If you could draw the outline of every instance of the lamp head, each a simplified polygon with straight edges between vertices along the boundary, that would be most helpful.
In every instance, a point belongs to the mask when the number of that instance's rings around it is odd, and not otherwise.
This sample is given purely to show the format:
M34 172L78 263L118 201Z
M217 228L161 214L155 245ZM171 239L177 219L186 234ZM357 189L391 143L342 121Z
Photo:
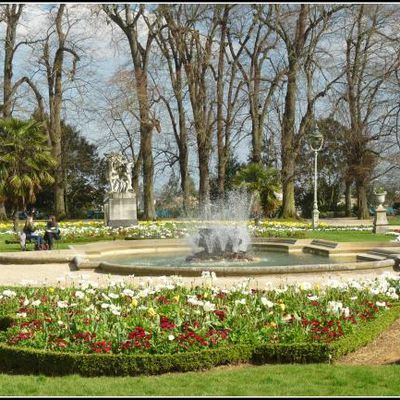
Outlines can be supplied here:
M313 151L320 151L323 145L323 136L320 132L315 122L314 122L311 129L311 132L308 139L310 146Z

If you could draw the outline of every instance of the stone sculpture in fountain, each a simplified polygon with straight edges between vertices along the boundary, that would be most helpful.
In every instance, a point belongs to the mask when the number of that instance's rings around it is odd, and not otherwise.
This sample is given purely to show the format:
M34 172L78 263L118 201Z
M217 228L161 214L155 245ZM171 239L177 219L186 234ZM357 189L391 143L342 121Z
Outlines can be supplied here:
M115 227L122 226L128 226L137 224L136 196L132 187L132 175L131 171L132 167L132 162L128 161L121 153L110 153L106 155L107 169L107 173L110 189L104 201L104 216L106 225Z

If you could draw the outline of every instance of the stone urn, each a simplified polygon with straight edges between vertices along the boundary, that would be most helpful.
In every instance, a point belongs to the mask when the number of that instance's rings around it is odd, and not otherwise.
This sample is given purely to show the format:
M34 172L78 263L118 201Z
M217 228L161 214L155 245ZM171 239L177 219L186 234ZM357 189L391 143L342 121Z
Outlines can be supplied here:
M378 207L382 208L383 204L385 201L385 197L387 193L386 191L382 192L376 192L374 193L376 198L376 202L378 203Z
M383 206L387 192L383 190L379 190L379 191L374 192L378 206L377 206L374 218L373 227L373 232L376 233L385 233L387 232L387 228L388 222L386 214L386 210Z

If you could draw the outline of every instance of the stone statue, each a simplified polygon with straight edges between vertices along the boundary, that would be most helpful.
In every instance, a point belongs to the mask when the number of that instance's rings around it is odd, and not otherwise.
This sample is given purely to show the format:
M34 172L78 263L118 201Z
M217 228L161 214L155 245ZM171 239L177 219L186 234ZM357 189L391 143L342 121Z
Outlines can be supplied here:
M132 183L132 176L131 174L132 162L128 162L128 161L122 154L116 153L111 153L106 155L108 171L108 178L110 185L110 193L116 193L133 192Z

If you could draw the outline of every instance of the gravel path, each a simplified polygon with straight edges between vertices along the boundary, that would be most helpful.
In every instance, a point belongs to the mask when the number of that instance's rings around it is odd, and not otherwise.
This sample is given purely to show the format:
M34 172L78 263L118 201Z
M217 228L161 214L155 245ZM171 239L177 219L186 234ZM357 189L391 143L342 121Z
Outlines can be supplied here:
M37 285L55 285L59 283L68 286L77 281L84 279L97 282L101 286L106 285L111 280L131 280L132 277L116 274L110 275L92 270L74 270L66 263L62 264L42 264L30 265L10 264L0 265L0 285L20 285L28 282ZM393 268L383 268L378 271L374 270L333 272L286 274L262 276L255 278L250 278L250 287L263 289L268 285L276 286L281 285L307 282L323 286L329 279L344 280L359 278L373 278L380 275L385 271L393 272ZM224 287L229 287L234 284L246 280L246 277L217 277L216 285ZM201 277L182 277L182 281L186 284L199 284L204 281ZM163 280L158 277L135 277L134 280L145 280L149 279L156 284Z
M377 365L400 364L400 318L392 324L390 328L377 337L374 341L366 346L361 348L354 352L347 355L336 361L336 364L355 365Z

